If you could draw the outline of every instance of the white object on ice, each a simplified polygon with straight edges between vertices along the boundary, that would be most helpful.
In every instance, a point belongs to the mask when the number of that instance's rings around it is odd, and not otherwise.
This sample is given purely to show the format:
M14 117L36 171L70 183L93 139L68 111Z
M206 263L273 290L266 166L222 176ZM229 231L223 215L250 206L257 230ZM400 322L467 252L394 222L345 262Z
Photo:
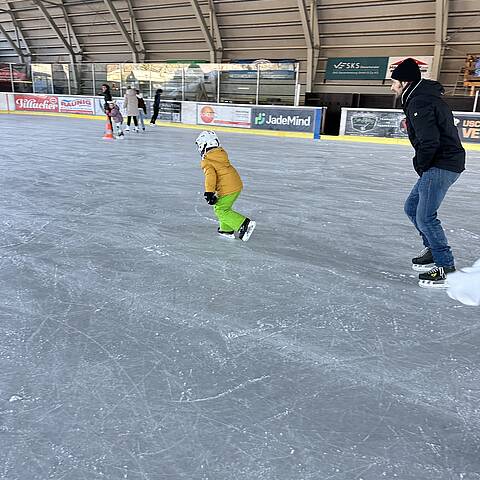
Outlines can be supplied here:
M466 305L475 306L480 306L480 259L475 262L473 266L469 267L448 275L448 287L447 294L453 299L457 300Z

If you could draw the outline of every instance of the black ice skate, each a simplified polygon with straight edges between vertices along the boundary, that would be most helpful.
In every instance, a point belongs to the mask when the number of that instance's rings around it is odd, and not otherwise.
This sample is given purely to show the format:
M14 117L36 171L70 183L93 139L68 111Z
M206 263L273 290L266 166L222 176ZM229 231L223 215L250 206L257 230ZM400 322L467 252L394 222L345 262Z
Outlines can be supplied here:
M218 228L217 231L220 236L226 238L231 239L235 239L234 231L223 231Z
M419 286L429 288L447 288L447 275L451 273L455 272L455 267L437 267L435 266L427 272L419 274Z
M256 222L246 218L244 222L242 224L239 230L239 238L244 242L248 241L256 226Z
M434 262L433 256L430 248L426 247L420 253L420 255L412 259L412 266L413 270L421 272L426 272L430 270L433 266Z

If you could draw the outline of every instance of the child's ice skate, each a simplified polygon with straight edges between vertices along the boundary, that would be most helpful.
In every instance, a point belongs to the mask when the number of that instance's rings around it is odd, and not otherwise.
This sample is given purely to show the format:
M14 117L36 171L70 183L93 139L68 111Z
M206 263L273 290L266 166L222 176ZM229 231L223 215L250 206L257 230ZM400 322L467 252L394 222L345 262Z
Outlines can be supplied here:
M130 127L127 125L125 128L125 132L130 132Z
M248 240L252 234L256 226L256 222L251 220L247 217L244 222L242 224L239 230L239 238L244 242L248 241Z
M447 279L447 275L451 273L455 272L455 267L439 267L435 266L428 271L419 275L419 286L429 288L448 288Z
M412 259L412 266L413 270L421 272L428 272L434 265L434 261L432 253L430 248L427 247L422 250L418 256Z
M134 132L137 133L139 133L139 129L136 125L134 128Z
M234 231L223 231L218 228L217 231L219 235L220 236L224 238L231 239L235 239Z

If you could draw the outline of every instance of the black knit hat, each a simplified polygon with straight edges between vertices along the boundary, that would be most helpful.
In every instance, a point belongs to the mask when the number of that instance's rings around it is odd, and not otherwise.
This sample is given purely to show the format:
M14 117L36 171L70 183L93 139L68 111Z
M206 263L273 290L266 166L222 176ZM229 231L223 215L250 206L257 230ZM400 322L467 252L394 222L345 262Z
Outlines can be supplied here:
M421 80L421 74L420 69L418 65L415 60L411 58L407 58L394 69L391 75L391 78L400 81L414 82Z

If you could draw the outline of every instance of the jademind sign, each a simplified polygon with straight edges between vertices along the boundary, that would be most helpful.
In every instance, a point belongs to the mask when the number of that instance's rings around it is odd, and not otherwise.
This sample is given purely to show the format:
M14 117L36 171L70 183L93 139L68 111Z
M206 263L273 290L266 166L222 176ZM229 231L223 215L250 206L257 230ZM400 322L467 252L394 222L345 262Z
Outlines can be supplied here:
M312 132L314 127L315 111L314 109L277 108L259 107L254 107L252 110L252 121L251 128L256 129L303 132Z

